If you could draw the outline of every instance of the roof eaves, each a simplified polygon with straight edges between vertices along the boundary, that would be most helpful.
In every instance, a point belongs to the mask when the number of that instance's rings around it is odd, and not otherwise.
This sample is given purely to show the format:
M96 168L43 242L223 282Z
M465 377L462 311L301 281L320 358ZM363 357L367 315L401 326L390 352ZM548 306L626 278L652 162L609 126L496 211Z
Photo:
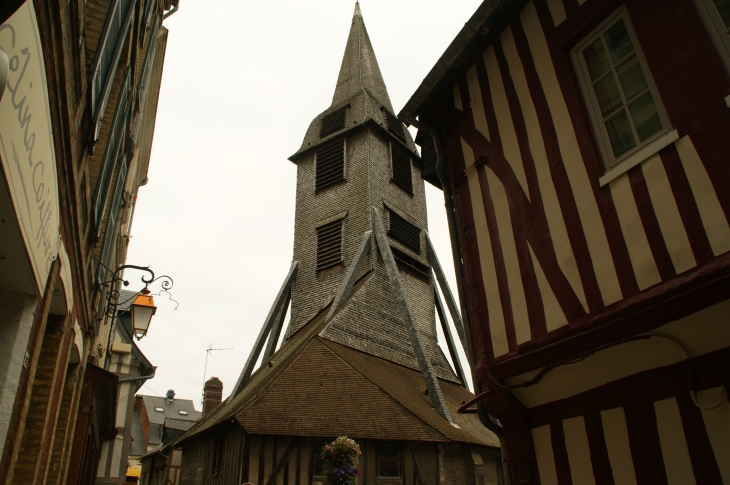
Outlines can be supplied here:
M463 52L480 33L486 34L485 27L501 6L515 2L512 0L485 0L463 27L435 64L398 115L401 120L407 120L409 115L415 117L424 103L448 72L457 62Z

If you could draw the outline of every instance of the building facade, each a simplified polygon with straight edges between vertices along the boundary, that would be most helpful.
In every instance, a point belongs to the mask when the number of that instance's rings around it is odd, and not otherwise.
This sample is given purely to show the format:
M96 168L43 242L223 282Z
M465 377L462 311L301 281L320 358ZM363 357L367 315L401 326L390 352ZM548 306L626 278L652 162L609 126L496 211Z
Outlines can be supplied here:
M293 262L231 395L182 436L159 452L143 458L143 485L324 484L320 451L324 443L342 435L355 439L362 448L360 485L502 484L498 439L481 425L475 413L459 415L456 410L473 396L466 387L458 364L453 370L437 341L436 313L445 314L436 280L450 309L456 309L428 237L424 181L419 177L420 160L409 133L396 118L358 4L356 6L332 104L312 121L300 149L290 158L298 170ZM451 313L459 340L453 339L450 324L442 327L451 343L461 343L462 328L458 310ZM292 312L288 329L283 327L289 304Z
M150 0L77 1L11 0L0 5L0 157L3 166L0 184L0 395L0 483L90 484L96 481L100 454L116 437L125 433L117 418L117 399L130 391L126 371L113 372L111 345L116 311L114 304L119 282L114 280L113 270L124 262L138 188L146 182L167 34L161 19L177 9L177 2ZM108 484L124 482L124 470Z
M479 405L500 421L513 483L659 484L730 483L730 406L725 389L730 382L730 333L724 319L730 305L729 155L730 109L729 12L727 3L713 0L671 0L659 3L635 0L537 0L516 2L484 1L398 116L419 128L417 140L423 148L423 178L444 189L457 244L456 261L463 260L462 292L481 391Z

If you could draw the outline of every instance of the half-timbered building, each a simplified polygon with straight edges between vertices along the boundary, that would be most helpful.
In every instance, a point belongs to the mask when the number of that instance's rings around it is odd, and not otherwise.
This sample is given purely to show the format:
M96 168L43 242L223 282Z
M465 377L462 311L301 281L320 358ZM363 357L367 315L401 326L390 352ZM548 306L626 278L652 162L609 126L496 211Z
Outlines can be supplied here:
M512 1L487 0L479 7L398 116L420 129L416 140L423 148L422 177L444 190L451 217L460 290L479 383L479 404L500 422L513 484L730 484L730 409L725 388L730 382L730 271L730 56L730 3L719 0L546 0Z
M458 415L457 408L473 397L466 387L454 345L462 345L463 331L459 314L427 235L425 184L419 175L420 160L411 136L395 115L358 5L356 7L332 104L312 121L299 150L290 158L298 169L293 262L231 395L171 445L143 459L142 484L217 485L307 485L324 483L320 451L324 442L346 434L362 446L360 485L420 485L498 483L499 439L481 425L476 414ZM436 318L437 308L455 365L453 369L437 341ZM450 322L445 321L448 306L458 338L453 340ZM283 326L289 305L291 317L287 329Z

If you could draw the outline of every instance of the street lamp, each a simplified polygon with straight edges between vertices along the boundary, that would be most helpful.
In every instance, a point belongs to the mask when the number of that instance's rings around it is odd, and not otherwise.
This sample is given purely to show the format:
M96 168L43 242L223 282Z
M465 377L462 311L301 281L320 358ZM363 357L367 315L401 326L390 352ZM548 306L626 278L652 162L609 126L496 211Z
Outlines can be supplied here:
M143 271L149 273L150 277L146 279L143 275L141 279L145 286L139 293L130 307L134 335L138 341L145 336L149 328L152 316L156 313L156 308L153 298L148 289L149 284L161 279L162 290L167 291L172 287L173 283L172 279L166 275L155 278L153 271L147 267L143 267L131 265L121 265L114 272L111 280L102 284L102 286L108 285L109 289L107 293L104 313L107 317L112 319L117 317L117 307L120 294L116 287L116 283L121 282L124 286L128 286L129 282L118 276L124 269L133 269Z
M131 318L135 337L139 340L145 336L149 327L151 320L157 309L154 303L153 297L150 295L150 291L145 287L137 297L131 306Z

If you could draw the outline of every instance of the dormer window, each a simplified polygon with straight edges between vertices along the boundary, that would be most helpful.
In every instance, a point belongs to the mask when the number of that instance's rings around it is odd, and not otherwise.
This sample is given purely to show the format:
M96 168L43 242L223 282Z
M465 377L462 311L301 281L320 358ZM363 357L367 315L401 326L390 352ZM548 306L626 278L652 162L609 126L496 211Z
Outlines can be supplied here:
M346 105L326 115L321 119L320 132L320 139L344 129L348 105Z
M156 412L164 412L164 409L161 407L156 407L154 408Z
M184 410L178 410L178 412L180 415L187 416L188 414L188 412Z
M316 172L315 193L344 179L344 170L345 138L338 138L324 143L317 148L316 157Z

